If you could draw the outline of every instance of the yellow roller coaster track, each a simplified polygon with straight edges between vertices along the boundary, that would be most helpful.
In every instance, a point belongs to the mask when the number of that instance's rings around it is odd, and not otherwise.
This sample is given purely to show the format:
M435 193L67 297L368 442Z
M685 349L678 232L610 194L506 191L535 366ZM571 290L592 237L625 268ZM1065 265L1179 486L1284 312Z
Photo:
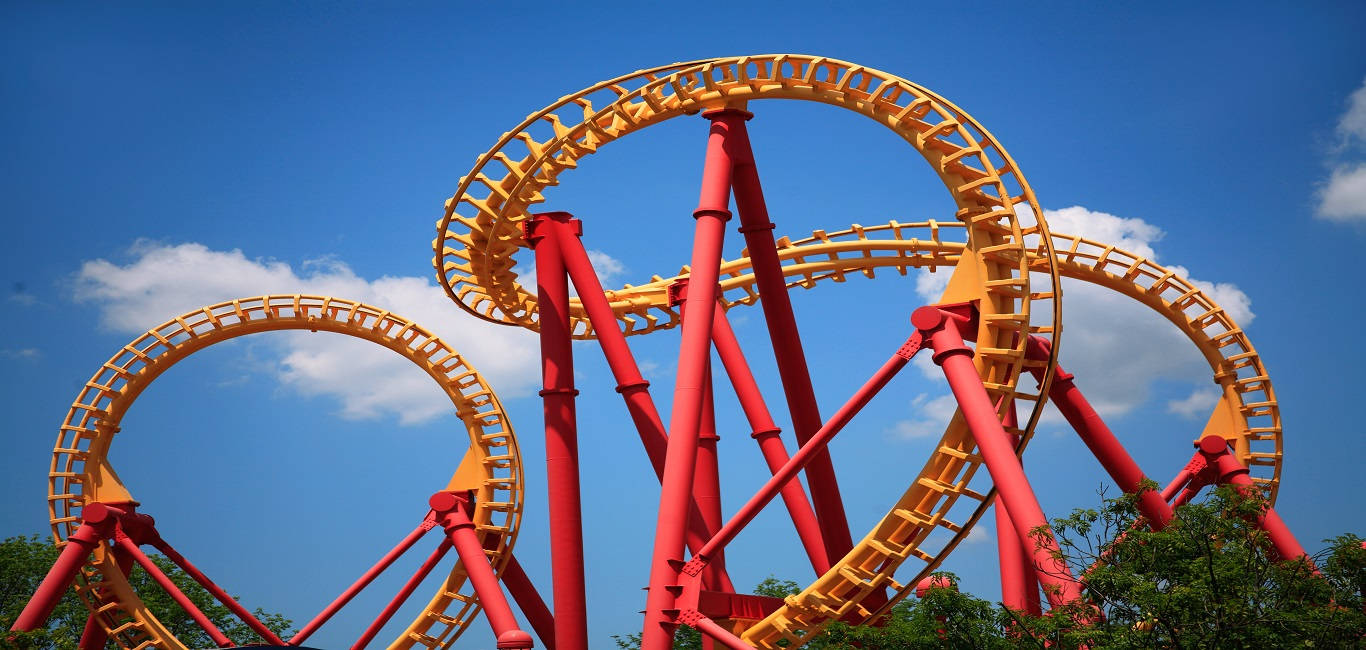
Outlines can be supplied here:
M508 559L520 525L524 489L519 448L503 407L479 374L445 343L414 323L379 308L337 298L297 295L271 295L224 302L179 316L137 338L102 366L81 391L60 428L49 475L49 513L55 538L61 543L80 525L79 509L86 503L134 501L108 461L108 452L123 417L138 395L166 369L193 353L218 342L253 333L283 330L305 330L341 333L377 343L405 357L427 372L445 391L468 432L468 451L448 489L475 489L477 498L473 519L496 571L501 572ZM185 648L146 608L113 560L108 547L100 545L77 579L77 591L120 648ZM457 564L424 610L390 647L448 647L479 611L478 601L466 587L464 570Z
M1056 267L1060 275L1106 287L1143 303L1177 326L1192 342L1209 365L1223 394L1203 435L1213 433L1229 438L1243 463L1252 468L1255 480L1274 501L1280 478L1282 453L1279 411L1268 374L1246 334L1209 295L1175 273L1147 259L1109 245L1066 234L1051 233L1057 255ZM788 599L788 607L760 623L749 626L742 638L761 647L776 647L779 640L793 642L828 621L844 616L852 605L844 595L857 592L861 584L875 583L903 591L937 567L987 508L994 492L978 493L966 487L980 458L942 442L937 453L969 462L967 469L932 458L920 475L886 516L841 563L803 592ZM834 232L819 230L800 240L779 239L779 254L790 288L812 288L824 281L842 282L851 277L873 278L880 268L905 275L909 269L933 269L956 266L965 245L945 234L962 234L963 224L929 221L860 226ZM667 288L687 276L687 272L607 293L619 315L653 310L669 314L655 329L674 327L680 321L667 296ZM758 299L748 257L722 262L722 303L728 307L754 304ZM958 525L944 517L960 494L978 503L970 518ZM891 576L909 556L925 563L915 578L901 585ZM950 531L954 536L944 547L927 552L920 544L936 526ZM1048 261L1042 250L1030 253L1031 267L1046 273ZM944 471L962 471L950 481ZM936 504L936 493L947 498Z
M790 99L820 102L851 110L888 127L920 153L953 197L956 217L966 231L943 302L977 301L981 313L974 364L990 396L1003 411L1022 401L1032 404L1023 432L1032 431L1041 412L1053 363L1046 363L1045 383L1037 392L1016 390L1029 333L1049 338L1054 356L1059 349L1059 278L1053 271L1047 291L1031 291L1029 252L1052 250L1044 220L1018 216L1043 214L1031 189L1009 155L982 126L950 102L910 81L862 66L823 57L781 54L696 61L640 71L571 94L533 115L502 137L461 181L438 224L434 249L438 280L456 304L481 319L536 328L535 298L516 282L515 255L525 246L520 227L562 173L613 140L673 117L765 99ZM961 418L954 418L912 489L914 500L902 502L873 534L794 601L744 633L750 643L796 642L800 633L846 613L870 614L860 603L870 594L892 584L891 573L905 558L914 555L933 564L935 557L918 549L924 535L939 526L954 531L954 544L968 528L945 517L959 495L986 499L966 487L981 464L971 435ZM652 301L633 302L609 295L627 334L643 334L679 322L676 311ZM579 338L593 336L583 309L571 308L572 331ZM1031 309L1047 303L1046 322L1031 324Z

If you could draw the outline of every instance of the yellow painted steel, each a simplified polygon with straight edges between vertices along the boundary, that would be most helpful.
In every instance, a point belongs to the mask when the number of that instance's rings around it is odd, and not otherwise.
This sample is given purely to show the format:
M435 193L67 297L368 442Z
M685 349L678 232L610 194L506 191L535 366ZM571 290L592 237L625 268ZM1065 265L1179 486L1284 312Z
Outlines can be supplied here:
M1274 502L1280 478L1282 449L1279 409L1265 366L1245 333L1205 291L1155 262L1116 247L1070 235L1052 232L1057 270L1061 276L1103 286L1143 303L1182 330L1206 360L1223 393L1204 432L1228 437L1243 463L1251 467L1254 479ZM975 492L968 487L971 471L952 476L955 468L937 458L946 454L974 467L981 461L975 454L941 442L936 453L883 520L832 570L787 602L787 607L764 621L737 621L745 640L759 647L777 647L782 639L794 644L830 620L843 617L852 606L847 596L858 591L853 582L878 582L898 590L901 596L941 563L989 506L995 491ZM789 288L814 288L817 284L876 277L877 272L906 274L909 269L941 270L955 268L966 246L952 236L963 236L963 224L928 221L851 227L837 232L819 230L803 240L780 239L778 252ZM688 275L684 273L608 292L619 314L669 308L665 288ZM727 307L755 304L758 298L748 256L721 262L722 303ZM971 516L957 524L946 517L957 496L966 496L977 503ZM912 558L923 563L913 578L900 583L893 576L904 560ZM925 548L923 543L936 528L948 531L952 538L939 548ZM1029 254L1032 269L1047 272L1048 256L1039 248ZM677 319L659 322L658 329L675 326ZM1032 429L1015 432L1032 436Z
M438 281L459 306L481 319L536 329L535 297L517 282L516 257L525 246L520 226L562 174L607 143L664 120L726 105L768 99L808 100L852 110L888 127L919 152L953 197L964 238L946 265L955 267L951 299L977 301L981 314L974 363L991 398L1004 410L1019 402L1029 403L1025 440L1041 414L1052 362L1041 392L1016 390L1029 333L1047 337L1057 355L1060 314L1058 275L1050 271L1045 291L1031 291L1029 253L1041 249L1046 257L1052 245L1042 213L1032 190L1004 148L978 123L947 100L905 79L839 60L793 53L703 60L638 71L568 95L511 130L464 176L438 224L434 250ZM747 629L743 638L764 647L800 641L800 635L834 618L872 614L861 601L886 587L900 588L891 575L905 558L937 559L919 548L925 534L938 527L952 531L950 549L969 528L945 517L960 495L979 501L974 518L982 512L984 497L966 487L982 463L962 418L954 418L911 491L911 502L897 505L871 541L865 540L818 581L767 619ZM606 292L627 335L646 333L678 324L679 312L662 301L663 279L655 279L641 291ZM592 338L592 329L578 301L571 301L572 331L577 338ZM735 281L723 266L722 286ZM748 289L743 301L752 302L757 295ZM1030 324L1035 312L1043 322Z
M79 508L89 503L134 501L108 462L107 454L123 416L140 393L166 369L193 353L215 343L253 333L284 330L332 331L377 343L405 357L427 372L443 388L468 432L468 449L449 485L478 492L473 520L497 572L503 571L519 529L524 493L520 454L511 425L498 398L474 369L445 343L412 322L378 308L338 298L300 295L272 295L228 301L185 314L156 327L124 347L85 384L60 428L49 475L49 512L55 538L60 545L80 525ZM116 644L127 649L185 647L148 611L115 564L108 546L101 544L77 578L77 591ZM466 589L464 568L457 564L424 610L390 648L449 646L480 610L472 591Z

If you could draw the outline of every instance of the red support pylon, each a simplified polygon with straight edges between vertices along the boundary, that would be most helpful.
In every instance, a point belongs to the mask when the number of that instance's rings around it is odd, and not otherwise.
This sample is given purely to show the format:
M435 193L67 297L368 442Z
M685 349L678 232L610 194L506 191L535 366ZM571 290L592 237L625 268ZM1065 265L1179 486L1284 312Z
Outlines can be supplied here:
M534 216L527 226L527 240L535 252L542 365L546 455L550 543L552 567L552 594L555 610L555 636L559 650L587 650L588 643L582 521L575 406L570 321L570 311L567 274L560 246L556 245L554 222L566 223L572 218L566 213L542 213Z
M68 538L58 557L10 628L14 631L32 631L43 627L87 558L99 543L113 534L118 516L122 511L100 503L92 503L81 509L82 523Z
M677 583L691 500L696 460L704 378L711 346L711 329L717 298L715 291L718 279L725 225L731 216L728 207L732 163L727 150L727 137L734 127L734 118L714 114L707 150L699 206L694 213L696 221L691 268L692 289L686 299L686 309L692 316L683 322L674 397L647 596L644 628L642 632L642 650L664 650L671 647L675 625L673 620L675 594L669 590Z
M520 628L478 537L474 523L469 518L470 501L468 496L439 492L431 497L430 505L437 514L450 542L454 547L496 638L496 648L501 649L526 649L534 647L531 636Z
M789 455L780 437L780 430L774 422L724 311L717 309L712 333L714 346L728 376L770 472L775 474L789 459ZM817 575L824 575L830 568L818 521L807 498L806 492L799 481L790 481L782 488L781 494L799 538Z
M1158 530L1164 528L1173 516L1171 508L1156 490L1142 488L1148 479L1117 438L1075 385L1073 375L1066 373L1060 365L1056 365L1054 377L1049 389L1049 398L1115 482L1125 493L1138 495L1138 507L1153 529ZM1044 362L1049 358L1050 344L1042 337L1030 336L1026 350L1027 359ZM1045 368L1031 367L1031 371L1037 380L1042 381Z
M514 555L510 555L503 574L503 583L527 619L543 646L549 650L556 650L553 615Z
M1002 604L1014 610L1023 611L1035 616L1042 615L1037 574L1031 560L1032 549L1026 539L1020 537L1000 493L994 499L994 508L1002 597ZM1016 427L1017 423L1014 404L1007 411L1004 427ZM1019 435L1008 434L1013 448L1019 445Z
M773 235L774 224L770 220L744 122L751 116L747 112L731 110L720 112L732 126L734 135L728 143L735 159L733 183L737 210L750 257L780 376L798 444L804 446L821 426L822 421ZM822 449L806 470L815 513L820 523L829 565L841 558L854 546L829 452Z
M1076 600L1081 594L1080 586L1061 559L1057 544L1050 531L1041 537L1032 532L1048 523L996 412L971 360L973 353L965 344L960 328L970 319L934 306L918 308L912 315L912 324L925 335L934 351L934 361L942 368L993 481L1006 506L1017 533L1022 540L1034 543L1031 555L1049 602L1055 606Z

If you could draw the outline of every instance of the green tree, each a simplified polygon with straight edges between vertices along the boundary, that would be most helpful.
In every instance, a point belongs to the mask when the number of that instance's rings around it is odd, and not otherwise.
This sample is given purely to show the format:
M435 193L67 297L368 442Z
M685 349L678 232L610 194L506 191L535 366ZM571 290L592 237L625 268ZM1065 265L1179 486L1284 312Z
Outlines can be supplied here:
M0 630L8 630L58 555L58 548L36 536L13 537L0 542ZM0 636L0 645L27 648L76 648L87 620L87 611L73 590L68 591L50 617L47 629L14 636L10 641L11 632ZM204 614L237 645L265 642L262 638L238 619L224 606L169 560L161 555L150 555L151 559ZM135 567L129 578L130 583L156 617L179 639L189 647L214 647L212 640L140 567ZM259 608L253 613L267 627L282 637L291 634L292 620Z
M1074 575L1084 575L1085 601L1053 610L1050 616L1028 622L1029 633L1056 648L1086 647L1099 648L1201 647L1218 648L1271 647L1362 648L1366 625L1362 594L1366 584L1366 554L1360 538L1348 534L1329 541L1329 547L1309 561L1278 559L1268 538L1255 522L1268 506L1266 499L1224 486L1213 491L1204 501L1179 508L1172 523L1159 532L1140 524L1136 500L1129 496L1107 500L1101 509L1082 509L1054 522L1062 555Z

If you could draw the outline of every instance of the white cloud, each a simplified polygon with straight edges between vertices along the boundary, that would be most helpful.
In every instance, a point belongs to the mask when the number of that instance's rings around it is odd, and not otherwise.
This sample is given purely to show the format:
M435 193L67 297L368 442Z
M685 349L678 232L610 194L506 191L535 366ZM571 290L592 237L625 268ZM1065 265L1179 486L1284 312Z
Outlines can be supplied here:
M1353 167L1341 166L1333 171L1327 183L1321 190L1318 216L1332 221L1345 222L1366 220L1366 162Z
M608 290L618 288L622 277L627 270L623 263L604 252L594 249L587 249L586 253L602 287ZM532 255L526 255L524 264L520 264L514 267L513 272L517 274L517 281L528 291L534 294L536 290L536 264ZM571 281L569 285L570 296L578 296L577 290Z
M1203 388L1194 390L1187 398L1168 401L1167 406L1168 412L1177 414L1186 419L1199 420L1207 418L1220 396L1220 392L1213 388Z
M35 348L22 348L18 349L8 349L0 350L0 356L8 358L30 361L36 361L42 357L41 352Z
M988 531L988 525L979 521L968 533L961 543L967 545L975 545L987 543L996 541L994 533Z
M120 333L137 334L195 308L236 298L273 293L330 295L375 305L409 319L433 332L470 361L502 398L529 395L539 378L536 335L524 329L482 322L463 312L428 278L385 276L371 281L357 276L346 264L332 258L305 262L297 272L285 262L247 258L240 250L216 251L195 242L170 246L140 240L130 251L135 259L124 266L101 259L85 262L75 278L74 298L98 305L102 325ZM394 417L402 424L420 424L452 409L436 384L424 373L390 350L345 336L324 333L290 332L268 336L266 364L277 381L300 394L337 399L344 417L359 419Z
M1362 141L1366 141L1366 79L1361 86L1349 96L1347 110L1340 119L1337 128L1340 137L1345 141L1355 138Z
M915 439L941 436L946 426L956 410L957 404L952 395L948 393L932 398L927 394L923 393L916 396L910 404L914 414L912 418L895 422L889 432L900 439Z
M1360 153L1359 145L1366 143L1366 80L1349 96L1347 109L1340 118L1336 128L1339 140L1329 162L1332 169L1329 179L1318 190L1319 203L1316 214L1319 218L1339 222L1366 222L1366 162L1349 160L1351 153Z
M1101 416L1123 416L1147 402L1157 382L1185 384L1192 390L1207 390L1210 370L1191 342L1165 318L1135 300L1100 286L1064 278L1062 355L1059 363L1069 372L1077 376L1077 384ZM1126 218L1077 206L1044 211L1050 230L1110 244L1155 261L1158 256L1154 247L1165 233L1140 218ZM1250 298L1234 284L1209 282L1190 277L1188 270L1178 266L1167 267L1207 293L1242 328L1254 319ZM929 422L919 418L898 423L896 432L906 438L941 433L948 416ZM933 274L923 274L917 278L917 292L928 301L937 300L952 269ZM938 368L918 357L915 364L925 376L943 378ZM1060 424L1063 419L1051 407L1044 415L1046 424ZM1046 276L1036 273L1031 280L1036 283L1047 282ZM947 394L933 401L950 400ZM1032 387L1032 379L1021 380Z

